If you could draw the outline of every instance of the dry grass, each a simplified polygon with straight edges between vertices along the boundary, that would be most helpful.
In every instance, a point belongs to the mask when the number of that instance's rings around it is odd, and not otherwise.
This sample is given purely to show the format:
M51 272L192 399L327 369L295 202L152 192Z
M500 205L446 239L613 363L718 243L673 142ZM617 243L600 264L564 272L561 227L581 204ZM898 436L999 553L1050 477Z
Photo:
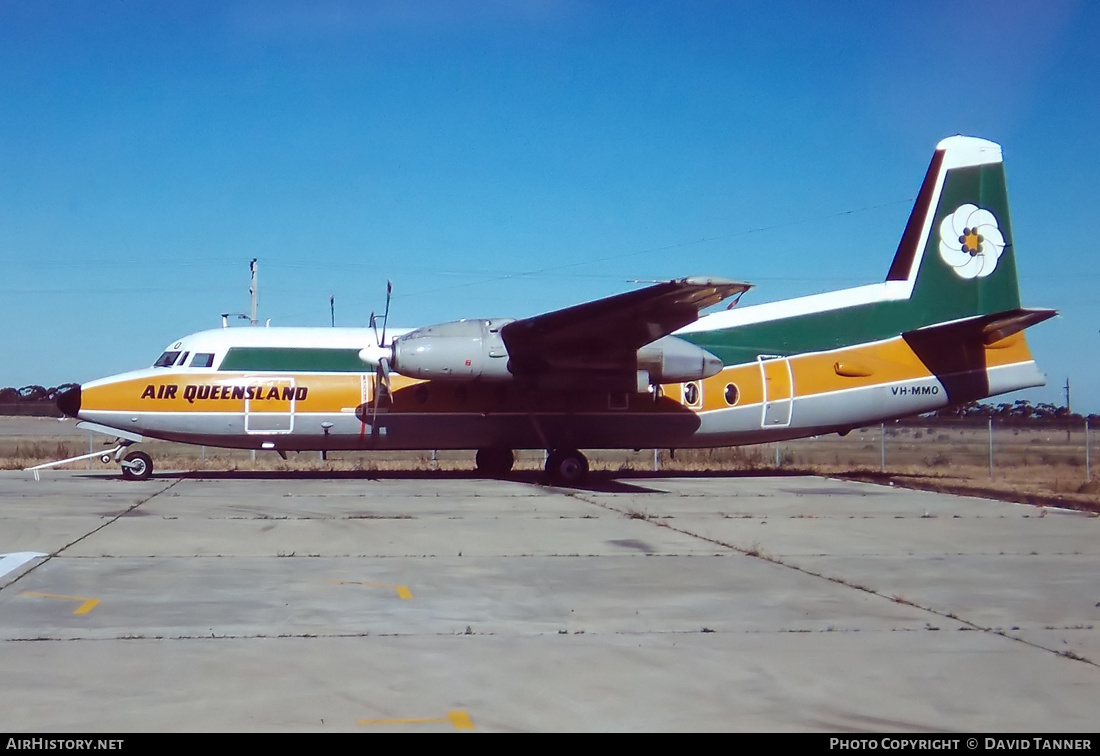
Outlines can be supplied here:
M899 428L887 429L885 467L882 460L883 439L881 426L853 431L846 437L831 436L744 447L660 452L658 463L659 471L698 474L815 474L945 492L970 494L1043 506L1061 506L1100 512L1100 470L1086 479L1084 432L1003 429L995 431L992 474L989 464L988 430ZM317 452L291 453L286 461L273 453L196 447L152 440L139 446L153 457L158 470L223 471L474 471L472 451L418 452L331 452L324 461ZM0 418L0 469L17 469L109 448L98 435L90 448L87 434L55 420ZM589 454L592 471L629 476L643 476L654 472L653 450L634 451L596 451ZM518 452L516 471L541 471L544 459L542 451ZM93 458L68 465L76 469L117 469Z

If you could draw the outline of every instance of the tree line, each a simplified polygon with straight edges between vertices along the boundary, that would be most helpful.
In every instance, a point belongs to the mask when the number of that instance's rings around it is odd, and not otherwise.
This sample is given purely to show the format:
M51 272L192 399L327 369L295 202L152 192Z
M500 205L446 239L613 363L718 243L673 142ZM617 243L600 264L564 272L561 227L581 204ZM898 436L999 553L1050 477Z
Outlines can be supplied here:
M1087 418L1091 426L1100 421L1100 416L1093 414L1086 415L1072 412L1069 407L1046 403L1031 404L1026 398L1012 402L992 403L973 402L947 407L924 416L939 421L957 421L968 422L992 420L1000 424L1083 425Z
M20 388L8 387L0 388L0 414L15 415L27 415L60 417L62 413L57 409L55 404L58 394L72 387L77 387L77 383L67 383L52 387L45 387L38 385L30 385Z

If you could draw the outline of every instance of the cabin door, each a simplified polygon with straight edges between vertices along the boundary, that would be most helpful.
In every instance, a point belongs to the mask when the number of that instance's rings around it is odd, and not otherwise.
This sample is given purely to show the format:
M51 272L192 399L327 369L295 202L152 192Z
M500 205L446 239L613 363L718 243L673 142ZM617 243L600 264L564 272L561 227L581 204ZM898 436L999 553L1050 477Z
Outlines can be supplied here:
M244 429L247 434L290 434L293 430L296 399L296 386L294 377L254 378L249 384L249 392L244 404Z
M791 424L794 392L792 366L789 358L772 355L759 355L758 360L760 366L763 389L763 403L761 428L787 427Z

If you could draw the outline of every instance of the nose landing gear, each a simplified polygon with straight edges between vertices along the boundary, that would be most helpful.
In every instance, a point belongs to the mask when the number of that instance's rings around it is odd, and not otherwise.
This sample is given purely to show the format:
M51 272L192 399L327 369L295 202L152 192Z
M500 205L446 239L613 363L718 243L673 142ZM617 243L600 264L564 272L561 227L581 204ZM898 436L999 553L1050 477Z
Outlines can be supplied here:
M105 452L99 451L25 468L25 470L33 472L36 480L40 478L40 470L96 457L104 464L109 464L112 459L119 461L123 451L135 441L119 438L116 445L111 449ZM149 455L139 451L133 451L126 455L120 462L123 479L132 480L147 480L153 473L153 464Z
M121 469L123 478L129 480L147 480L152 474L154 467L151 457L146 453L139 451L133 451L126 455L121 462Z

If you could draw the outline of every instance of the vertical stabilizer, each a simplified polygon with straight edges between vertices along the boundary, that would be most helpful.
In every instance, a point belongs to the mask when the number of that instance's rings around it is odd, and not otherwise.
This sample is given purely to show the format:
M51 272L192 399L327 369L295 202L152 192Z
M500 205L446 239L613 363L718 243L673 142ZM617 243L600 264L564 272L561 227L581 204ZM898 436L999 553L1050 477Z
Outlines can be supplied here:
M886 280L908 282L914 319L922 325L1018 309L1020 301L1001 146L989 141L972 137L954 136L939 142Z

